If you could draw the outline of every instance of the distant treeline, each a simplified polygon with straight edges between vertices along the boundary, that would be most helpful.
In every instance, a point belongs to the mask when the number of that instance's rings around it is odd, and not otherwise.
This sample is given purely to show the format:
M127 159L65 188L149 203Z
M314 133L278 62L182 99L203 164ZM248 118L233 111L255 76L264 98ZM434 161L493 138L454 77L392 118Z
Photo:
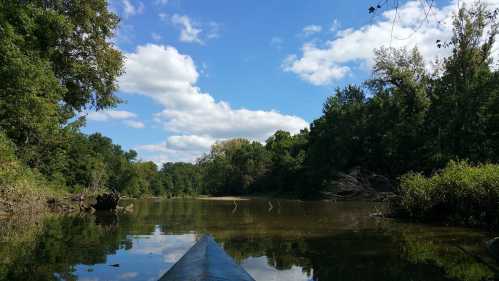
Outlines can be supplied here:
M109 139L99 134L87 136L79 131L85 120L78 113L90 109L100 110L116 106L121 101L115 95L117 77L122 73L123 56L112 44L110 39L118 23L118 18L108 10L107 1L32 1L0 1L0 131L2 144L15 152L16 161L60 188L71 191L102 188L113 189L134 196L149 194L164 195L282 193L311 198L319 196L323 190L330 188L339 173L358 167L395 179L411 170L429 175L442 168L451 160L466 160L472 163L496 163L499 159L499 73L492 60L492 52L497 32L496 13L480 5L460 10L454 20L453 37L447 42L435 41L435 48L447 48L449 56L434 62L431 71L425 65L430 58L423 58L417 50L383 48L376 50L371 78L359 85L350 85L336 91L323 105L323 115L296 136L279 130L263 144L241 138L215 143L210 152L193 163L166 163L159 170L154 163L138 161L136 152L123 150ZM0 158L0 164L7 168L7 160Z

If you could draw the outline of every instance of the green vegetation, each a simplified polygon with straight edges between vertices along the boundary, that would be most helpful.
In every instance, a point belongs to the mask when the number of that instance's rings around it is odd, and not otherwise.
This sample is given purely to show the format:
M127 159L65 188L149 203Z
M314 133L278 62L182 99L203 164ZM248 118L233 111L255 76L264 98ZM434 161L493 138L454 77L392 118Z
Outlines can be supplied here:
M149 193L152 188L151 175L156 173L156 166L152 163L141 163L136 160L137 154L133 151L125 152L109 139L98 134L87 136L78 131L85 123L84 117L80 117L80 111L92 109L101 110L115 106L120 100L113 94L117 87L116 80L122 72L123 59L121 54L110 41L120 19L110 11L106 0L80 1L33 1L0 1L0 187L3 210L11 211L11 205L18 205L22 202L38 201L43 204L47 198L61 197L64 193L107 188L138 196Z
M323 114L306 129L295 135L280 130L263 143L242 139L234 139L216 143L209 152L194 163L167 163L158 169L154 163L138 161L136 151L126 151L101 134L85 135L78 130L86 123L81 111L109 109L121 102L114 94L117 78L122 73L123 55L110 42L119 20L108 8L106 0L80 1L32 1L1 1L0 6L0 145L3 152L0 159L2 197L8 201L8 194L40 194L104 190L115 190L134 197L146 195L178 196L204 194L221 195L265 193L270 194L284 194L305 198L318 198L337 183L338 175L356 168L386 176L395 183L402 176L400 205L409 216L424 219L434 216L435 208L448 207L440 219L488 222L484 217L494 216L497 206L481 197L496 195L497 183L491 175L495 166L485 165L474 168L454 163L431 179L423 178L443 168L451 161L465 160L471 163L498 163L499 156L499 71L492 67L491 51L497 34L496 13L479 4L459 11L454 20L454 35L449 42L436 42L435 48L446 48L451 52L448 57L434 62L432 70L428 69L418 50L383 48L376 50L372 77L360 85L349 85L336 91L323 105ZM450 185L444 182L448 173L459 174Z
M45 205L39 202L45 202L50 198L58 198L62 196L62 193L57 191L53 184L45 179L41 174L27 167L17 159L15 155L14 146L4 135L0 133L0 211L4 212L7 211L11 212L15 211L18 213L32 212L44 209Z
M424 220L447 221L476 225L493 226L499 224L499 165L488 164L474 167L464 162L450 162L448 166L440 172L429 178L419 174L413 173L405 175L401 178L400 187L401 200L394 206L395 211L401 216Z
M443 168L452 160L467 160L476 163L497 163L499 159L499 72L492 66L491 49L497 33L496 12L489 11L481 4L467 9L461 9L454 19L454 35L450 41L434 46L450 49L450 56L434 62L431 72L425 65L425 60L416 49L411 50L383 48L376 51L372 78L359 85L351 85L339 90L324 103L322 116L311 123L310 129L293 136L286 132L277 132L267 140L265 145L239 139L216 144L208 155L200 159L197 164L189 166L198 177L189 184L206 193L213 194L240 194L256 192L277 193L289 193L302 197L314 198L335 184L338 175L358 167L362 169L386 176L395 182L404 174L414 171L429 175ZM180 185L178 190L193 190Z

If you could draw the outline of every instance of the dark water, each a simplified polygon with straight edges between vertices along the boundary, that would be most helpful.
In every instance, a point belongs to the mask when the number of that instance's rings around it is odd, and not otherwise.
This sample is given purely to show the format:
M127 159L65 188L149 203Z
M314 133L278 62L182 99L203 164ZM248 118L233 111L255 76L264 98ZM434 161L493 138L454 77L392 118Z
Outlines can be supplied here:
M402 223L368 216L382 206L371 203L341 203L273 201L272 206L266 201L254 201L238 202L237 206L231 201L173 200L164 201L143 200L134 202L134 212L120 215L104 214L80 216L51 216L40 218L19 218L9 221L0 221L0 280L74 280L97 281L130 280L156 280L174 264L195 242L203 233L210 233L257 281L354 280L359 281L396 280L421 281L444 280L495 280L498 265L487 253L483 243L493 234L468 229L428 226Z

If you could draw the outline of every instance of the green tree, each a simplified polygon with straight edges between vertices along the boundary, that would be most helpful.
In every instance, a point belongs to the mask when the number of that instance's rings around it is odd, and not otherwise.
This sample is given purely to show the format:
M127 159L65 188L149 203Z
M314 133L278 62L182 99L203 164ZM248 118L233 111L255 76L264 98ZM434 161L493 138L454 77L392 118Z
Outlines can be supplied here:
M491 148L491 142L495 142L490 136L494 134L495 122L494 115L497 109L494 105L497 99L499 82L496 72L491 69L491 52L497 33L497 26L495 13L488 10L481 3L469 9L461 8L454 20L454 33L449 45L452 49L452 55L443 61L443 72L440 78L435 80L432 98L431 115L427 121L430 134L436 137L428 140L429 145L436 148L435 155L439 158L435 159L443 165L450 159L458 158L479 161L489 160L495 152Z
M117 87L116 80L122 71L123 59L120 51L115 48L110 40L118 23L118 18L108 10L107 0L69 1L52 0L46 1L33 0L29 1L0 1L0 127L18 147L18 153L30 166L38 168L47 175L56 177L61 167L53 169L48 165L64 162L64 141L67 136L66 127L82 125L80 121L67 125L76 113L86 108L104 109L116 105L120 100L113 94Z

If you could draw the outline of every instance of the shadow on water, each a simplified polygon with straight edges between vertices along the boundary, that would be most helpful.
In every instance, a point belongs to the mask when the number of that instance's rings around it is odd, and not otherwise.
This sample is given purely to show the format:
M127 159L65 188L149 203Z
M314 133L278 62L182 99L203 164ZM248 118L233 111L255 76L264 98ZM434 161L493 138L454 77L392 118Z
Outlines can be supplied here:
M271 209L267 201L246 201L242 202L183 200L158 201L150 200L134 201L135 208L132 213L117 215L109 213L80 216L54 216L23 218L0 222L0 280L72 280L95 281L130 280L156 280L178 260L195 242L204 233L211 233L230 255L238 262L257 280L318 280L322 281L331 280L412 280L417 281L448 280L473 281L497 279L497 264L488 255L483 243L490 235L476 230L401 223L389 220L369 217L369 213L383 206L371 203L336 203L284 201L274 202Z

